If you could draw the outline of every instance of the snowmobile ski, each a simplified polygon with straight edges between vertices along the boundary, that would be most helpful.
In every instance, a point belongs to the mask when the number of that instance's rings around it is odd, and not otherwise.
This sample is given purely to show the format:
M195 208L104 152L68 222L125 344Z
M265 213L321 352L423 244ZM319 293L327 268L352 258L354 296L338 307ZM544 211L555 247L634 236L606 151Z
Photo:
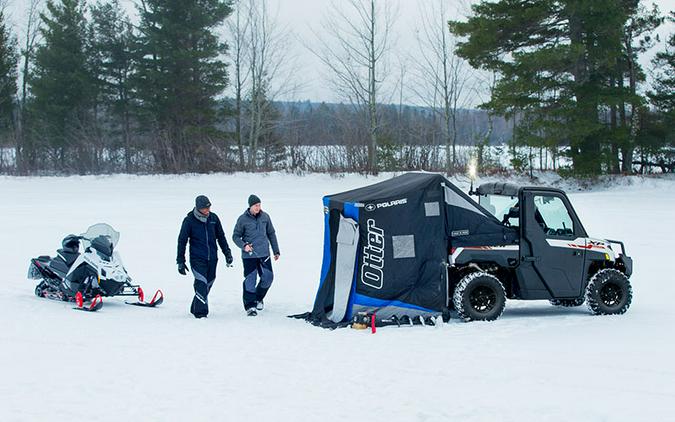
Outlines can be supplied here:
M103 304L101 295L96 295L89 304L85 304L81 292L77 292L75 299L76 305L73 309L82 311L93 312L97 311L102 308Z
M126 304L131 305L145 307L155 307L163 303L164 298L162 290L157 290L153 296L152 300L149 302L144 302L144 293L142 288L138 287L138 301L134 302L125 302Z

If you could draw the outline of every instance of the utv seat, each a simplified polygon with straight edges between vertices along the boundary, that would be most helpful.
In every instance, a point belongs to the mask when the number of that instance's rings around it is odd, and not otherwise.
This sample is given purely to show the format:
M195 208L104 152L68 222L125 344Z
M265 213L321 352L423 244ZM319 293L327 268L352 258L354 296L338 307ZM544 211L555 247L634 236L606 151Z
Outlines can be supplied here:
M507 223L509 223L509 219L514 218L518 219L520 216L519 206L515 205L509 209L508 213L504 214L502 221L502 224L507 225L511 225Z

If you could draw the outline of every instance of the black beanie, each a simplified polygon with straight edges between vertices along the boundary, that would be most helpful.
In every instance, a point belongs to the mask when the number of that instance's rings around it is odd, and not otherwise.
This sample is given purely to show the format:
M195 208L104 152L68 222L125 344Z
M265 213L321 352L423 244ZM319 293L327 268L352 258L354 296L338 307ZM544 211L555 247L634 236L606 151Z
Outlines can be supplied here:
M202 195L201 195L197 197L195 201L195 205L198 210L201 209L208 208L212 205L211 204L209 200L206 196Z
M261 202L260 198L254 194L251 194L248 199L248 203L249 207L250 207Z

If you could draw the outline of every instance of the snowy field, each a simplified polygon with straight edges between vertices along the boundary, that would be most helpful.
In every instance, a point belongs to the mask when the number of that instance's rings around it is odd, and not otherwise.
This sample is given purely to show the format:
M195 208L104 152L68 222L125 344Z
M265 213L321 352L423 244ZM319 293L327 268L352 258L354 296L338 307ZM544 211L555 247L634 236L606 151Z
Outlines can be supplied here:
M247 421L675 421L675 282L673 268L675 228L675 180L641 180L569 195L584 225L591 236L624 240L635 264L633 305L625 316L594 317L584 308L558 309L545 302L509 302L501 319L492 323L461 323L455 320L437 327L381 328L377 334L349 329L327 331L285 316L310 310L318 282L322 251L322 196L371 183L381 178L237 174L233 175L138 177L0 178L0 266L4 273L0 288L0 421L117 421L121 420L184 421L190 420ZM266 309L258 318L245 317L241 303L242 266L237 252L234 269L227 269L221 256L218 278L210 296L211 312L208 319L196 320L187 312L192 298L192 278L178 275L175 263L176 238L182 219L191 208L196 194L208 194L230 237L235 218L244 211L249 193L258 193L276 226L283 258L275 264L276 280L266 300ZM96 222L107 222L122 233L118 248L131 275L149 292L162 287L167 300L159 309L145 309L123 305L123 299L104 299L104 308L96 314L72 311L70 305L34 297L34 283L25 279L30 257L53 253L66 233L79 233Z

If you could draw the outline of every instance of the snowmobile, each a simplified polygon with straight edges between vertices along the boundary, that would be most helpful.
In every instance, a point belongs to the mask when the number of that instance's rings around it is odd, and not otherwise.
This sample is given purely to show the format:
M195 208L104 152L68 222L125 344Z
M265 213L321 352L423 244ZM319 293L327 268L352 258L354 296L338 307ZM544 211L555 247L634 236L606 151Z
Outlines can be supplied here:
M39 280L35 290L36 296L67 302L75 302L75 309L87 311L96 311L102 307L102 297L119 296L135 296L139 300L127 304L146 307L154 307L163 303L163 292L157 289L150 302L145 302L144 292L140 285L132 284L132 280L125 269L119 253L115 249L121 235L108 224L100 223L89 227L87 231L79 236L71 234L65 237L55 257L41 256L31 259L28 274L28 279ZM80 254L80 245L84 250Z

